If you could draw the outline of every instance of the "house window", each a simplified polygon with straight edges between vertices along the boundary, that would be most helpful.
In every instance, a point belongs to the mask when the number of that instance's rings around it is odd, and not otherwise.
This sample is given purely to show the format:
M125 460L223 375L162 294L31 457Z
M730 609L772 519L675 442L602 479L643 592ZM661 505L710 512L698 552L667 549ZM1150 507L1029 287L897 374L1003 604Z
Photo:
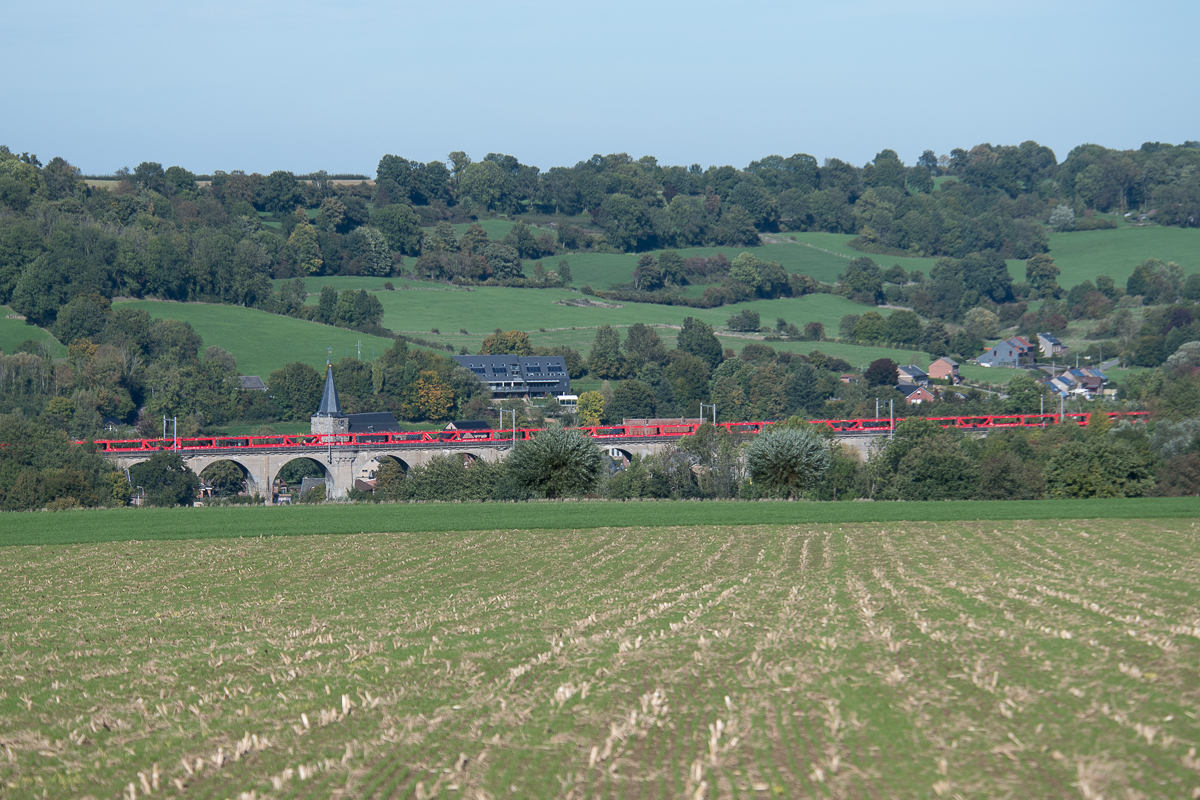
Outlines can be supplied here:
M503 367L492 367L492 374L507 374L507 368Z

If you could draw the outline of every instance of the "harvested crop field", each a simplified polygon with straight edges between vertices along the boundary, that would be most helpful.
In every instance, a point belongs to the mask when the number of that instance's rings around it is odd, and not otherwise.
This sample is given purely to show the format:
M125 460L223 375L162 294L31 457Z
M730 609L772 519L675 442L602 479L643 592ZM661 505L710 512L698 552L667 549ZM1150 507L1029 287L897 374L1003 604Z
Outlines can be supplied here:
M1200 787L1200 558L1195 521L873 523L837 525L403 533L11 547L0 564L0 793L5 797L463 797L690 797L1194 797Z

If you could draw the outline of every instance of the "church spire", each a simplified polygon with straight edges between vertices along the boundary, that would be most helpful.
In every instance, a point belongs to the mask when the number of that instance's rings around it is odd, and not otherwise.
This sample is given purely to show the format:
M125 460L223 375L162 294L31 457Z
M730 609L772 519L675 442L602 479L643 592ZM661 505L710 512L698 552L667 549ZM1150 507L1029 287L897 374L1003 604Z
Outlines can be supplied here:
M328 417L341 416L342 414L332 371L331 362L327 362L326 380L321 402L319 409L316 416L324 416Z

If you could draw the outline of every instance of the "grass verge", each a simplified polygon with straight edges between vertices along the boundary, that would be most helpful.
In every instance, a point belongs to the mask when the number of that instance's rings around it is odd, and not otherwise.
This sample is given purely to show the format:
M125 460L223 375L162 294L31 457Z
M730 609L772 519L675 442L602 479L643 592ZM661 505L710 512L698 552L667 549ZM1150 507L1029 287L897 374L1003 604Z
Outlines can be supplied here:
M37 545L136 540L219 539L270 536L380 532L500 531L508 529L593 529L611 527L666 527L694 525L871 523L905 521L1034 520L1174 518L1200 518L1200 498L1127 498L1094 500L813 503L809 502L665 501L629 502L582 501L505 504L458 503L247 507L85 510L50 513L11 513L0 515L0 545Z

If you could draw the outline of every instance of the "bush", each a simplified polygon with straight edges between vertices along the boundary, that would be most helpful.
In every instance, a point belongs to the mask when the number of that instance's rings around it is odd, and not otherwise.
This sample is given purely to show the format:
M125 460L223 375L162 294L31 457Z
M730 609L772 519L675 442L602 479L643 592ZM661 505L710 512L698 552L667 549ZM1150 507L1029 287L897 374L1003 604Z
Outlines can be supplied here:
M791 498L816 485L822 480L831 463L831 454L821 434L810 425L800 428L786 428L772 429L757 437L751 445L747 454L747 464L752 480L772 491Z
M759 330L761 322L759 312L748 310L744 310L739 313L730 317L727 321L727 326L732 330L742 332L755 332Z
M604 469L605 457L593 441L575 431L558 429L541 433L533 440L519 444L508 458L505 467L515 486L519 487L551 499L585 494L595 487Z

